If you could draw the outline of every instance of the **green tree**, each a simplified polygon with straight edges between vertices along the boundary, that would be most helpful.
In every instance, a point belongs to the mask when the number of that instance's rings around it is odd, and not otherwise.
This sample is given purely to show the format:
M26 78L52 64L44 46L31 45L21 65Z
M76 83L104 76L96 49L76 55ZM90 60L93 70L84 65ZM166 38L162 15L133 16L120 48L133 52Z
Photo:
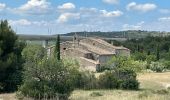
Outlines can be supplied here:
M23 51L23 57L24 57L26 61L24 65L24 78L23 83L20 87L18 92L18 96L24 96L22 97L28 96L35 99L38 98L44 99L43 98L45 94L49 100L51 96L52 97L58 96L59 98L59 100L66 100L70 94L74 89L76 82L79 64L75 60L67 59L58 60L56 57L52 56L47 59L46 52L44 51L45 49L39 46L27 46ZM37 48L37 52L36 50Z
M22 57L21 53L25 45L26 44L20 41L19 41L17 36L10 26L8 24L7 20L0 22L0 89L1 93L3 91L7 92L16 90L18 85L20 85L22 79L21 78L22 63L23 63Z
M46 51L42 46L38 45L28 45L23 49L22 53L22 56L25 61L26 64L29 60L29 64L31 62L39 61L37 60L44 58L42 57L46 56Z
M57 35L57 39L55 47L54 56L57 57L58 60L62 59L60 57L60 35Z
M157 47L156 54L156 56L157 62L160 58L160 53L159 44Z

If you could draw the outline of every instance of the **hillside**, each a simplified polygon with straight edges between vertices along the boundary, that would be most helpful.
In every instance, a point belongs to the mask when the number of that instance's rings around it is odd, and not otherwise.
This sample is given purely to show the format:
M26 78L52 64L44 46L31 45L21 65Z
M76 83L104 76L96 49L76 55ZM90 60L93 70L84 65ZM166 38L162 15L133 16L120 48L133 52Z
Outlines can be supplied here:
M136 38L143 38L149 36L165 36L170 35L170 32L164 32L152 31L148 31L134 30L131 30L127 31L120 31L106 32L102 32L98 31L94 32L86 32L88 31L80 32L71 32L63 35L66 36L72 36L76 34L79 36L95 37L99 37L114 38L129 38L127 39L131 38L129 39Z

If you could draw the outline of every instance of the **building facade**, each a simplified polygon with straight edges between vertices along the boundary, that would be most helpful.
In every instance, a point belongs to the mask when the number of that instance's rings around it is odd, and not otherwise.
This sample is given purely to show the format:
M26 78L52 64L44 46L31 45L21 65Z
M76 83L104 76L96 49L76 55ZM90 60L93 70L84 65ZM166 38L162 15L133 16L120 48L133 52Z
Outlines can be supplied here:
M114 56L130 56L130 50L127 48L120 46L121 47L115 46L114 46L99 38L88 38L80 40L77 39L79 38L74 37L73 41L69 41L61 43L60 45L61 57L67 57L71 58L76 59L78 60L81 66L82 67L88 70L92 71L96 71L96 68L105 64ZM55 45L47 48L48 54L48 56L52 56L51 55L54 50Z

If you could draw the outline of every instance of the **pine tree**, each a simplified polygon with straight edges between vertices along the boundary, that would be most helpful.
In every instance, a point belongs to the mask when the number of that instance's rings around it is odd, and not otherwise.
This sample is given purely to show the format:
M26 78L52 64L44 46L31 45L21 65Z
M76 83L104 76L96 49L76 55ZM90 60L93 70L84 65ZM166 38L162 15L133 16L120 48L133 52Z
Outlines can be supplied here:
M21 54L22 51L25 46L25 44L18 41L18 38L16 34L8 24L7 20L0 22L0 92L3 91L7 92L16 90L21 81L22 77L21 78L21 73L23 61Z

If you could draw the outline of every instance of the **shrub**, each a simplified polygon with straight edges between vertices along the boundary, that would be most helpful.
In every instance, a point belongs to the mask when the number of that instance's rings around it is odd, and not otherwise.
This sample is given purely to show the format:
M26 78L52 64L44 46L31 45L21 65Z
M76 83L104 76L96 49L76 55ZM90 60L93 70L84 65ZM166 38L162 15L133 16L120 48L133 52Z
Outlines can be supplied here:
M169 91L165 89L162 89L160 90L153 91L155 92L153 93L160 94L164 95L169 93Z
M77 78L76 85L75 87L81 89L87 89L85 90L92 89L96 89L97 87L97 80L94 74L90 72L86 71L85 72L81 72L79 73Z
M93 92L89 95L93 97L103 96L103 94L99 92Z
M133 54L135 55L131 56L136 60L140 60L145 61L147 59L147 55L145 53L137 52Z
M151 70L157 72L163 72L165 68L165 66L160 62L151 62L150 67Z
M112 69L123 68L130 69L136 72L140 72L144 69L146 69L147 63L148 62L140 61L134 61L133 59L125 57L119 56L115 57L113 57L112 60L110 60L107 64L107 66L110 66L108 68Z
M170 70L170 61L164 61L163 64L164 65L166 69Z
M97 66L96 71L98 72L102 72L106 70L113 70L113 67L111 66L105 65L103 66Z
M37 63L28 64L28 62L25 66L24 77L23 85L19 88L19 92L21 92L21 95L28 96L36 99L37 98L43 98L45 94L46 95L50 97L52 96L56 96L56 94L64 94L60 96L59 95L59 99L63 98L63 95L65 95L64 99L66 99L74 89L74 87L76 76L77 71L78 72L77 67L71 65L75 65L67 62L69 62L70 61L63 62L61 59L60 61L55 58L50 58L46 59L46 57L38 61L37 62Z
M119 86L118 80L116 76L114 76L113 72L109 71L110 72L105 72L105 73L99 76L99 80L98 83L100 88L105 89L112 89L120 87Z
M137 90L139 87L139 83L136 78L137 75L136 75L135 71L132 70L127 68L118 68L120 69L116 69L115 72L115 76L117 76L117 78L119 81L119 88L124 89Z
M139 82L134 79L126 79L128 80L124 80L120 85L120 88L130 90L128 89L133 90L137 90L139 87Z
M125 68L119 68L117 69L113 70L115 71L110 71L106 72L103 74L99 76L99 85L101 88L108 89L115 89L119 88L120 89L124 89L137 90L139 87L139 83L136 79L136 73L132 70Z

